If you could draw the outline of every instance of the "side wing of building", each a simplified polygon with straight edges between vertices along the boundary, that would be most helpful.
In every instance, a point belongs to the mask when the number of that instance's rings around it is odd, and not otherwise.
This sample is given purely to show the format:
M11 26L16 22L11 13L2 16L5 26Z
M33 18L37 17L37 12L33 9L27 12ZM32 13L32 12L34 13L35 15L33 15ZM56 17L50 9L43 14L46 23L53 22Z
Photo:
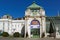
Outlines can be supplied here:
M0 32L8 32L10 34L17 32L21 33L22 29L23 28L25 23L24 20L18 20L6 19L0 19Z

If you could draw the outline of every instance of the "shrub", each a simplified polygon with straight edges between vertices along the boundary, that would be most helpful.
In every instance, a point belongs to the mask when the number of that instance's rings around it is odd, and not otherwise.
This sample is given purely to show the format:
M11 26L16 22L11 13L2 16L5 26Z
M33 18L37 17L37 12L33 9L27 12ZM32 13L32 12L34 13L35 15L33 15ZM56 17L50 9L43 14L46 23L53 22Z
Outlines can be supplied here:
M8 37L10 35L6 32L3 32L2 35L4 37Z
M15 37L19 37L22 36L18 33L20 32L16 32L12 35Z

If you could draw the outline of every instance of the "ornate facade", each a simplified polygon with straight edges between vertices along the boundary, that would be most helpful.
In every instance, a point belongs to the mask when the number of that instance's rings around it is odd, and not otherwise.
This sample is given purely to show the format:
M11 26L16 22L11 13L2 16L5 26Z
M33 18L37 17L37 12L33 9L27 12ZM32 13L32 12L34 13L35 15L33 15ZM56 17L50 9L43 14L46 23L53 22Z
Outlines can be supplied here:
M60 17L47 17L45 16L45 10L42 7L38 5L34 2L32 3L33 4L27 7L26 11L25 11L25 17L21 19L21 18L16 18L16 19L13 19L13 17L9 15L5 15L3 17L1 17L1 19L0 19L0 31L2 33L2 32L8 32L10 35L13 35L13 33L18 32L20 33L26 37L26 34L28 34L28 36L29 38L37 38L37 37L40 38L44 36L44 37L47 37L52 34L51 33L56 35L54 35L55 37L58 38L60 35L59 35L60 30L59 30L59 25L60 23L56 21L59 21L60 19L59 19ZM51 27L50 22L52 21L53 26L52 24L53 28L52 29L49 28ZM55 30L52 33L51 30ZM56 23L54 24L54 23ZM54 21L53 20L54 20ZM50 29L50 30L49 29ZM50 32L49 32L50 31Z

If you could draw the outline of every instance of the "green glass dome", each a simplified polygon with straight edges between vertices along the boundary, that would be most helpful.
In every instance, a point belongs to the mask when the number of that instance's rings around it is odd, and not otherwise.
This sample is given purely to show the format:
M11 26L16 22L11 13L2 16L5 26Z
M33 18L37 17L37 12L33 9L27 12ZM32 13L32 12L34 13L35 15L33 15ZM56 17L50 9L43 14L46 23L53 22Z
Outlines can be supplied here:
M29 6L27 8L31 9L29 8L34 9L42 9L42 7L38 5L34 2Z

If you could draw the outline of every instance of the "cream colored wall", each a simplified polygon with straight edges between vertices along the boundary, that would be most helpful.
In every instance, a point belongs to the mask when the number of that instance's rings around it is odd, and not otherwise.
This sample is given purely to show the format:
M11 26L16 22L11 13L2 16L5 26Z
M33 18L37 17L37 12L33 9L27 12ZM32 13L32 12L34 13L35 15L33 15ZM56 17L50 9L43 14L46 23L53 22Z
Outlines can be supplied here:
M12 32L18 32L21 33L21 31L24 25L24 20L12 20ZM13 29L17 29L14 31L13 30Z
M0 19L0 30L5 31L3 32L7 32L11 35L15 32L17 32L21 33L21 29L22 29L25 23L24 20L17 20L5 19ZM17 29L14 31L13 30L13 29Z
M0 21L0 30L3 30L3 22Z
M1 28L2 32L4 30L6 32L8 32L9 27L8 26L8 19L4 20L6 19L0 19L0 22L3 24L0 25L2 29Z

